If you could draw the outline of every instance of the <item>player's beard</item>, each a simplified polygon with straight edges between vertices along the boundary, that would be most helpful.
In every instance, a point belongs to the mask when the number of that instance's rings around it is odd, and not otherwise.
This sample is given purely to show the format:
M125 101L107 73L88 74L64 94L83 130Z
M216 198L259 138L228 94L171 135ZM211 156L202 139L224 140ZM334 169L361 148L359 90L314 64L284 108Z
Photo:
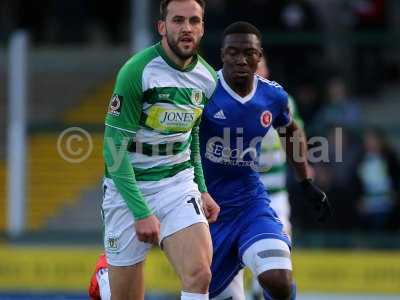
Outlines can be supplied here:
M192 49L188 51L183 51L183 50L179 48L178 43L179 45L179 39L178 37L175 41L174 37L167 32L167 41L168 45L173 53L179 58L183 60L186 60L190 58L196 54L198 50L200 42L200 39L196 41L194 38L194 42L193 40L194 45Z

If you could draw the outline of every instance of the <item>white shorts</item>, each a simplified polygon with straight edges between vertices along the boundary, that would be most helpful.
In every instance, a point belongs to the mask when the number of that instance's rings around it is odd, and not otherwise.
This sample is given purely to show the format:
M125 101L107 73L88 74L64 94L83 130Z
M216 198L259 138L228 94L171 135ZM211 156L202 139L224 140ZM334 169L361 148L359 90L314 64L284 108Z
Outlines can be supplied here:
M193 169L186 169L171 177L155 182L138 182L139 188L152 211L160 222L160 241L173 234L196 223L203 223L208 224L206 219L201 209L201 200L197 185L193 182L194 176ZM131 266L144 260L152 245L147 243L141 242L137 239L134 224L134 218L126 203L116 188L112 179L104 178L104 197L102 205L102 209L104 221L104 245L108 263L114 266Z

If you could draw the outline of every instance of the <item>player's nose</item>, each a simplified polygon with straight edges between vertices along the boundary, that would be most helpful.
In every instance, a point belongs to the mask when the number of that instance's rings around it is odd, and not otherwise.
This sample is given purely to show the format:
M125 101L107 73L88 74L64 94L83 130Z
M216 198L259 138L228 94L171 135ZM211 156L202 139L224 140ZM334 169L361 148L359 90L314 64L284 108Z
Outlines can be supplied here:
M247 63L245 56L243 54L239 54L238 56L237 54L236 60L236 64L241 65L246 65Z
M192 29L189 19L186 19L182 24L182 31L185 32L191 32Z

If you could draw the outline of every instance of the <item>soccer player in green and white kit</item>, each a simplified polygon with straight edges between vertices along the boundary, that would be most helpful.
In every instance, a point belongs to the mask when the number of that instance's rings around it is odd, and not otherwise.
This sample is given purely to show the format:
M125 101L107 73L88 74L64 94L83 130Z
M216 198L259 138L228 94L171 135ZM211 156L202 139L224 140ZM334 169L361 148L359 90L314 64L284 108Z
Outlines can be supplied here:
M212 246L207 221L214 222L219 212L219 207L209 195L205 186L199 155L198 125L204 106L213 93L216 85L216 73L196 52L204 30L203 20L204 0L162 0L160 6L161 19L158 23L158 31L162 37L161 42L135 55L123 66L119 72L105 122L104 155L106 169L102 207L105 227L104 240L109 272L112 299L144 299L143 264L147 253L152 245L160 242L169 260L178 274L182 284L181 299L208 299L208 288L211 277L210 267L212 254Z

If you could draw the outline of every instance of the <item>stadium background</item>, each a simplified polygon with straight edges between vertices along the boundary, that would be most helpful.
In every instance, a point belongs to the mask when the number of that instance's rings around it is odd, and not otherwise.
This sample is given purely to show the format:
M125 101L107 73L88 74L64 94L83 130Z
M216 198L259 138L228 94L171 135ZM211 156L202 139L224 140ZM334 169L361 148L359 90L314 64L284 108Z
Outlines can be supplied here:
M0 299L83 299L97 258L101 250L102 228L99 207L101 200L100 183L103 171L101 152L103 120L117 70L131 53L157 40L154 24L157 19L158 1L117 1L112 4L93 0L46 0L41 2L0 0L0 245ZM308 134L326 137L329 142L329 162L314 163L315 178L328 194L335 206L335 217L326 225L315 224L292 179L289 175L294 233L294 264L300 299L359 299L400 299L400 210L399 199L400 171L396 168L390 174L392 181L392 204L384 219L372 222L361 208L365 190L362 186L366 133L379 126L379 135L392 150L382 153L383 161L396 167L400 145L399 117L400 71L400 0L246 0L213 0L208 2L206 14L206 32L200 51L216 68L220 68L219 52L222 29L235 20L249 20L261 29L273 79L283 84L296 100ZM173 273L158 250L154 250L146 266L146 282L150 298L177 298L179 286ZM16 143L18 136L10 135L21 112L12 110L20 92L24 90L23 72L18 74L20 44L24 44L25 36L28 41L26 61L26 136L23 143ZM7 177L11 172L11 158L25 153L22 177L27 181L18 189L23 199L20 218L9 214L11 203L19 203L12 195ZM73 139L69 145L58 144L61 134L74 127L82 128L90 134L90 141ZM342 128L341 149L332 137L332 129ZM339 148L344 162L333 162ZM78 162L86 152L88 157Z

